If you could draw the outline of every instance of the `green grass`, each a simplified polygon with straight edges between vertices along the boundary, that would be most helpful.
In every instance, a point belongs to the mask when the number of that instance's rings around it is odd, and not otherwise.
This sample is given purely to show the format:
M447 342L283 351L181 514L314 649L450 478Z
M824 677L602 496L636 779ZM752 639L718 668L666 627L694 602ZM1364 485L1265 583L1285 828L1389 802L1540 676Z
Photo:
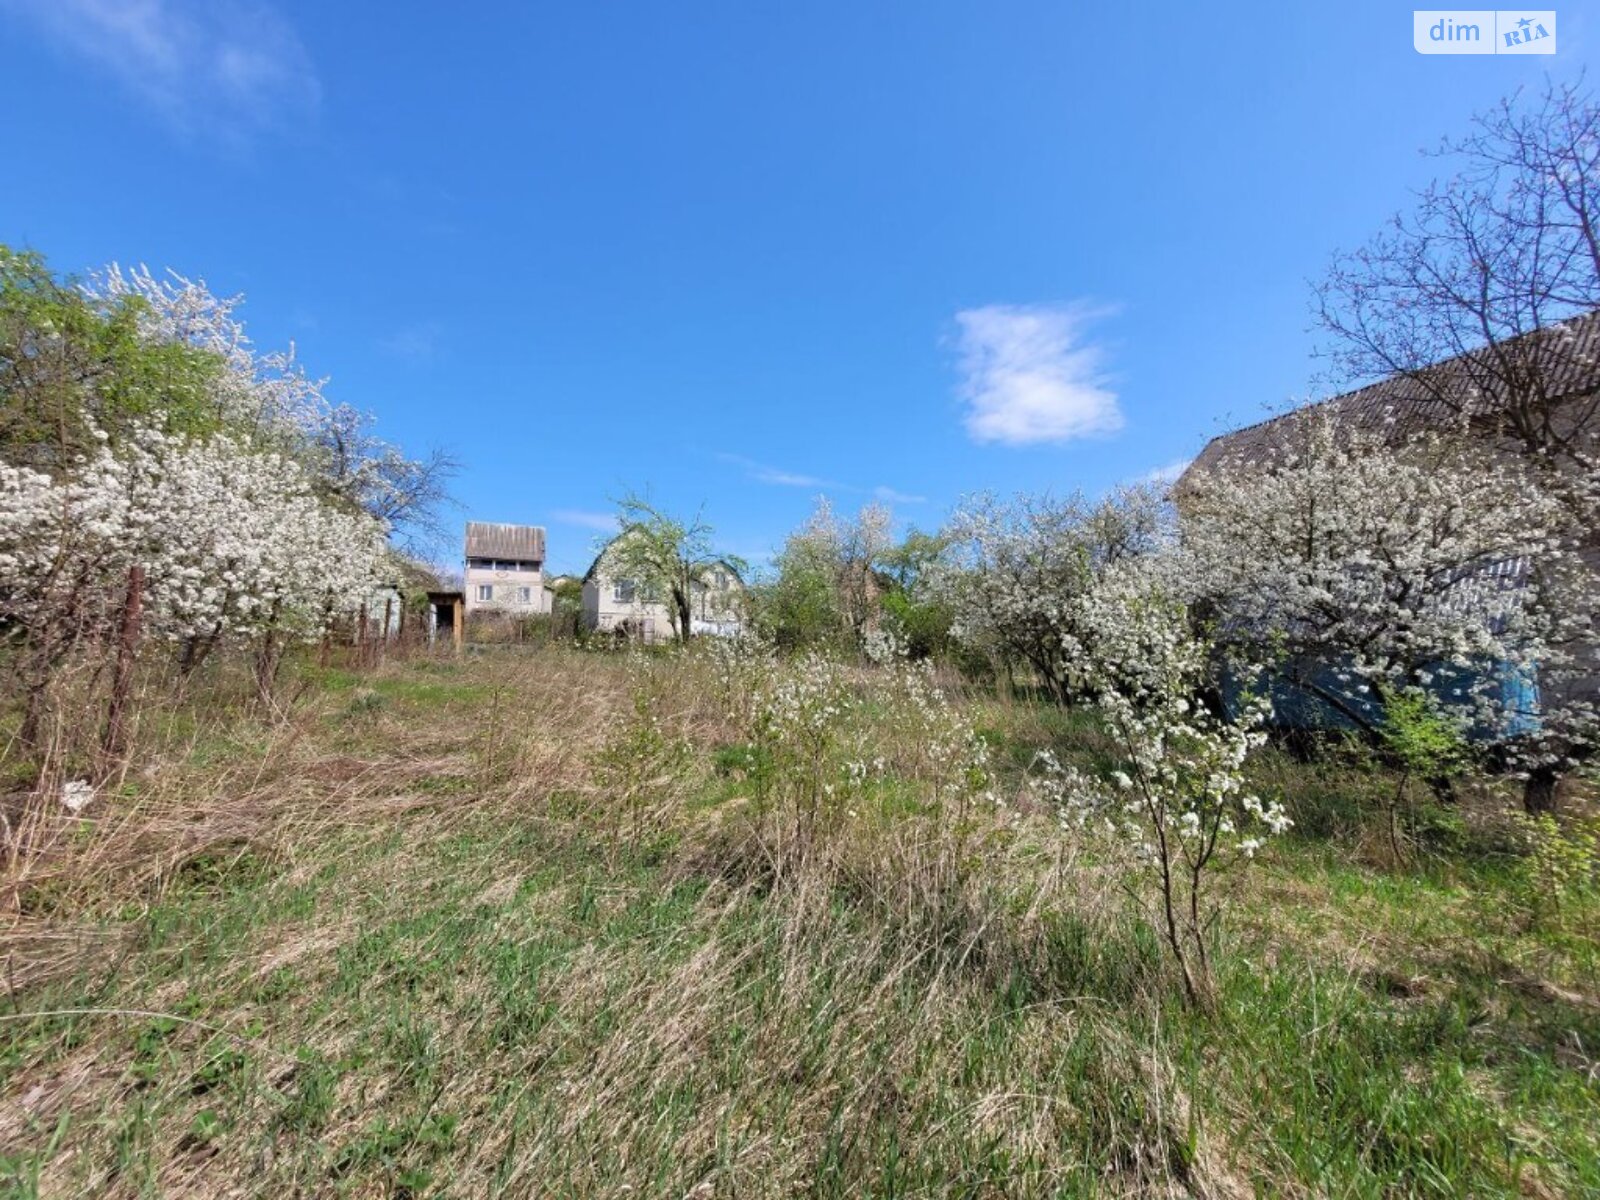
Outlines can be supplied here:
M1209 1015L1182 1006L1157 939L1116 887L1093 893L1073 874L1060 902L1034 914L1004 880L976 880L936 905L895 898L894 828L918 816L916 794L889 778L860 836L881 837L834 874L774 881L740 837L747 756L723 736L699 735L681 822L642 840L609 832L576 764L555 768L564 729L518 718L508 767L484 788L479 767L488 713L544 703L453 666L423 665L367 676L321 672L326 698L305 735L332 753L390 765L406 805L289 836L198 853L151 891L84 897L72 917L113 937L115 953L92 954L14 995L0 1025L0 1190L19 1195L438 1195L643 1196L1508 1195L1600 1195L1600 1008L1593 912L1539 924L1522 913L1516 863L1499 858L1429 859L1407 870L1366 865L1351 845L1302 833L1247 878L1218 935L1219 1004ZM1026 708L982 712L1013 770L1041 745L1100 751L1082 717ZM579 661L585 684L607 671L615 712L628 709L619 665ZM1049 857L1017 838L998 851L1020 872ZM323 768L305 751L273 767L286 781ZM365 690L385 701L351 714L350 696Z

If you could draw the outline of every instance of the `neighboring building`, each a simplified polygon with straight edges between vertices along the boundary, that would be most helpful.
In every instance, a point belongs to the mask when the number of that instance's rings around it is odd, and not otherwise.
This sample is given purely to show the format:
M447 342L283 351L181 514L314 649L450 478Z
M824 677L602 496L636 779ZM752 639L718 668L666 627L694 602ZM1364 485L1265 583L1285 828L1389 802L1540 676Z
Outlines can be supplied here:
M489 612L518 616L550 612L550 602L544 579L546 540L544 527L474 522L466 525L464 576L466 613Z
M1297 418L1312 409L1332 415L1341 425L1380 435L1397 447L1416 435L1460 427L1490 451L1508 456L1528 454L1527 444L1516 435L1515 421L1544 420L1554 436L1580 454L1600 452L1600 312L1593 312L1519 338L1409 372L1213 438L1172 487L1172 498L1183 512L1194 479L1216 470L1245 468L1270 471L1276 459L1293 450ZM1275 694L1276 720L1288 726L1341 725L1342 721L1325 706ZM1537 399L1531 413L1512 413L1517 401L1507 395L1508 364L1525 364L1528 385L1537 380ZM1539 682L1510 676L1499 663L1485 668L1529 712L1537 711ZM1519 588L1534 564L1516 559L1483 569L1475 575L1503 588ZM1323 691L1340 692L1345 676L1336 664L1301 664L1318 678ZM1600 531L1594 531L1579 552L1586 564L1600 575ZM1579 694L1600 695L1600 678L1586 676L1563 685ZM1346 695L1348 705L1370 709L1371 701ZM1595 655L1594 647L1578 647L1579 655Z
M603 548L582 580L582 619L585 629L609 631L645 642L661 642L673 638L673 624L668 597L656 595L637 581L626 577L615 566L611 551L615 538ZM695 583L691 597L691 634L732 635L741 629L740 598L745 586L737 570L727 562L718 562L708 568L703 583Z
M1440 362L1420 371L1394 375L1376 383L1213 438L1186 469L1171 491L1181 510L1188 483L1200 475L1231 465L1269 469L1274 458L1289 449L1295 418L1313 408L1328 413L1345 425L1381 434L1395 446L1428 430L1446 430L1464 423L1469 435L1507 455L1526 455L1528 446L1515 435L1503 381L1508 363L1526 363L1529 372L1538 372L1541 396L1537 411L1554 435L1580 453L1600 456L1600 310L1485 349ZM1582 553L1590 567L1600 572L1600 530Z
M413 617L407 613L408 597L413 600L440 584L435 571L423 563L400 552L391 552L388 558L389 570L386 577L366 591L355 611L352 627L355 636L371 641L398 639L405 631Z
M405 594L399 582L378 584L364 595L356 616L356 635L369 640L391 640L399 637L402 629Z
M1600 453L1600 315L1600 310L1475 352L1448 359L1418 371L1398 374L1311 406L1365 431L1380 432L1395 444L1431 429L1448 429L1464 418L1471 434L1516 455L1527 451L1515 437L1511 410L1518 403L1506 395L1506 374L1518 369L1539 380L1537 409L1522 419L1538 422L1547 412L1550 431L1582 452ZM1186 481L1225 464L1266 465L1285 448L1284 442L1300 409L1213 438L1185 471L1173 490L1181 505Z
M693 584L691 599L691 634L707 634L715 636L734 636L742 630L744 581L736 569L725 561L718 561L708 573L704 582Z

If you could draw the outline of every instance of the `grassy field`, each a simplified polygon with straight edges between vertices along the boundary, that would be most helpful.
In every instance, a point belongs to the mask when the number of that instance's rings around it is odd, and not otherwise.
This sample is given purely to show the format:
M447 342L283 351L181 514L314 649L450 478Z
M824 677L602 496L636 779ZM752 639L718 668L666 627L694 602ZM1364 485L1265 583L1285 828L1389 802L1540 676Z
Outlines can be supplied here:
M1485 790L1417 815L1403 864L1395 864L1377 802L1389 783L1330 760L1310 765L1269 750L1253 770L1291 805L1298 827L1239 877L1218 937L1216 1011L1188 1010L1126 870L1025 802L1022 775L1039 747L1100 771L1108 753L1088 716L973 695L956 708L986 739L1000 804L949 812L931 799L912 724L861 676L848 735L889 761L803 850L762 836L761 762L707 665L552 650L388 664L365 673L301 668L300 695L287 721L255 720L219 680L212 695L145 719L141 768L8 871L0 1058L0 1192L29 1196L865 1196L1280 1195L1600 1196L1600 913L1592 897L1550 906L1501 796Z

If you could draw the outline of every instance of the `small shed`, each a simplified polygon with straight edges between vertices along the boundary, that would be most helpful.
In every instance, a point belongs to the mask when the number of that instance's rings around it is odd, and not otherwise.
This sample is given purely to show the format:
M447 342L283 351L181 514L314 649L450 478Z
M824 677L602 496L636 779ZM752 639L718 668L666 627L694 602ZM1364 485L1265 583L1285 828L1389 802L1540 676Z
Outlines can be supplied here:
M465 592L458 590L437 591L429 590L427 594L427 621L428 641L430 645L436 644L441 629L448 629L455 648L460 653L464 640Z
M357 612L357 640L362 641L391 641L400 637L403 621L404 593L401 582L385 582L375 587L365 595Z

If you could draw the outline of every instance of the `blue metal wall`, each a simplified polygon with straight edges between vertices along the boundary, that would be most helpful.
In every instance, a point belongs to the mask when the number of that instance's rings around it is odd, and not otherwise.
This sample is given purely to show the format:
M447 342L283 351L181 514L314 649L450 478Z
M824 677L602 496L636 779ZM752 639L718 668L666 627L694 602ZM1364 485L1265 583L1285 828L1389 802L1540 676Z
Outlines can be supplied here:
M1383 706L1372 691L1361 692L1359 678L1347 668L1324 662L1304 660L1264 675L1261 682L1274 706L1270 724L1278 728L1355 731L1383 723ZM1469 696L1484 688L1493 697L1500 720L1493 724L1474 722L1468 729L1469 740L1496 741L1537 731L1539 727L1539 694L1536 676L1509 663L1495 663L1470 672L1447 666L1432 669L1426 689L1446 711L1467 709ZM1245 695L1237 676L1224 672L1223 701L1230 715L1238 713Z

